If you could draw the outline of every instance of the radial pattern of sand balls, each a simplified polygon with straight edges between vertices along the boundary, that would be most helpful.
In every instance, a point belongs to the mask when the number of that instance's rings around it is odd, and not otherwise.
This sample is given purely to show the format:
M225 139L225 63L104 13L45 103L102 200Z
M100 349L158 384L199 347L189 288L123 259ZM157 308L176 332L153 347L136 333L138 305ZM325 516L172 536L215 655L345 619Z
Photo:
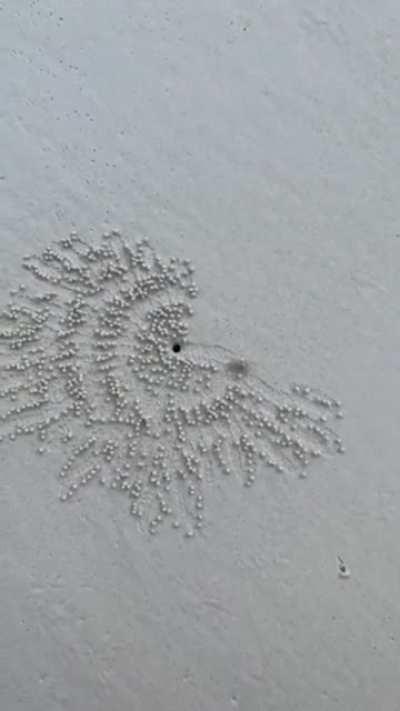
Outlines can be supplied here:
M30 436L38 453L60 452L61 501L69 502L98 483L126 498L132 516L153 534L167 525L182 529L189 538L204 525L207 496L219 477L251 486L259 479L282 473L304 476L309 463L325 454L344 451L342 442L332 429L329 422L342 417L340 402L299 383L286 390L274 387L258 376L249 362L218 346L202 347L192 344L188 328L193 315L192 302L199 294L190 260L160 257L145 239L133 243L114 230L92 245L75 233L34 255L25 256L23 264L31 279L11 292L11 300L0 314L0 425L3 443Z

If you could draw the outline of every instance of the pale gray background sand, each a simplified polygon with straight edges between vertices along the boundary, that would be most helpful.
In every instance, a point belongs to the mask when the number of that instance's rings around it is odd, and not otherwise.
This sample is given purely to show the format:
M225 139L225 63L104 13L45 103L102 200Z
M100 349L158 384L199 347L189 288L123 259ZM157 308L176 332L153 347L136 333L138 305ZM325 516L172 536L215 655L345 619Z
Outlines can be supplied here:
M347 455L314 467L306 481L270 476L249 492L234 486L213 489L209 511L214 516L203 537L187 542L173 532L150 541L139 535L119 498L96 491L71 508L59 505L52 461L33 460L31 451L22 447L1 454L0 545L0 707L2 711L142 711L307 710L395 711L400 708L399 516L400 488L398 429L400 415L399 324L400 7L398 1L210 0L199 3L165 0L59 1L2 2L0 12L0 110L1 290L3 298L15 280L22 255L75 227L95 234L106 222L136 234L146 233L163 252L194 258L203 295L197 304L196 338L225 344L261 362L270 380L301 379L322 386L345 402ZM337 578L336 555L340 553L352 569L350 581Z

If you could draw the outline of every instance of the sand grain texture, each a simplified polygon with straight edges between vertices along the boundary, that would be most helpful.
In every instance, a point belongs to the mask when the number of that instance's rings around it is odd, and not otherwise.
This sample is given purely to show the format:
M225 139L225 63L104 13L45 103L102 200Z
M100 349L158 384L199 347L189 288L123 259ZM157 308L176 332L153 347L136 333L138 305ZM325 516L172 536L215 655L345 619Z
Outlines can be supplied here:
M139 534L117 496L105 496L101 486L67 507L58 502L58 452L35 458L28 443L2 449L0 488L0 708L7 711L210 710L332 711L336 709L397 711L399 704L399 513L400 485L397 451L400 383L397 274L400 255L398 194L400 25L399 3L341 2L204 2L201 6L180 2L38 2L0 5L1 160L0 171L0 280L2 303L21 280L20 259L75 230L91 239L113 226L138 237L146 235L162 254L190 257L196 266L201 298L196 300L196 342L220 344L257 362L268 380L285 384L296 380L317 386L344 401L346 416L341 426L347 454L316 463L306 479L271 474L244 493L242 487L214 487L208 506L210 524L190 542L173 531L154 537ZM351 577L340 576L340 556L351 571Z

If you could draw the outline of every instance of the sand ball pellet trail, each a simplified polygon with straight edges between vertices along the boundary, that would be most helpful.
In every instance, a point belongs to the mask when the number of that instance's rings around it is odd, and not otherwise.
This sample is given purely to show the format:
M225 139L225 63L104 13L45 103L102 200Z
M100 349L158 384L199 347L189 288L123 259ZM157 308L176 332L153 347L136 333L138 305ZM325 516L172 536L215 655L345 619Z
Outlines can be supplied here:
M75 233L45 248L40 254L25 256L23 266L30 279L11 292L9 304L0 313L0 424L2 444L30 436L39 456L50 450L60 452L61 501L70 502L98 483L125 498L131 514L153 534L172 524L190 537L204 525L207 498L219 477L234 483L268 485L268 473L304 476L309 463L326 454L344 451L342 441L331 428L331 422L342 417L339 401L298 383L287 390L275 388L257 375L252 364L219 346L195 346L195 334L189 332L193 300L199 295L190 260L160 257L146 240L130 241L115 230L92 245Z

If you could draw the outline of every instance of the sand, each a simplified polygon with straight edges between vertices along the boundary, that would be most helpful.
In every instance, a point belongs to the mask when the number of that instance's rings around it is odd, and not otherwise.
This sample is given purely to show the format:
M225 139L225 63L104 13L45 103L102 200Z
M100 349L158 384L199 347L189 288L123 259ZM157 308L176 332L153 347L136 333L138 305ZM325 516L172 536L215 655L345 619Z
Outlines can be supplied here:
M348 451L314 466L306 479L270 475L248 491L241 486L213 486L209 499L209 521L202 534L188 541L171 530L153 538L140 533L118 499L99 488L67 508L58 502L57 450L45 458L34 457L31 446L3 447L0 486L0 708L6 711L155 710L332 711L336 709L397 711L400 701L399 666L399 469L397 453L400 332L398 328L400 233L398 212L400 12L396 2L326 3L318 0L291 2L142 2L86 3L37 1L28 5L9 3L0 10L1 65L0 278L2 301L21 276L21 258L76 229L89 237L115 225L131 236L147 235L161 252L193 259L201 294L197 300L193 339L223 345L259 364L268 380L286 385L295 379L316 385L343 401L345 416L341 429ZM338 555L352 572L349 578L339 576Z

